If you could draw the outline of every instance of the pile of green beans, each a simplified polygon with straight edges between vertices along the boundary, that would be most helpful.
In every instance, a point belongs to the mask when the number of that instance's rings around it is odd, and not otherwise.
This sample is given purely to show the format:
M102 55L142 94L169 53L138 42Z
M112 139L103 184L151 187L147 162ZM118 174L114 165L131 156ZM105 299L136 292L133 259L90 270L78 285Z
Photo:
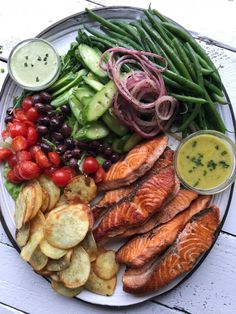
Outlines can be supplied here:
M168 93L177 99L185 110L181 110L176 118L176 123L180 132L185 136L192 132L193 129L197 130L204 129L214 129L224 133L226 130L222 119L217 109L217 104L225 104L224 95L221 80L218 71L210 58L204 50L190 34L167 18L163 16L157 11L150 9L144 11L144 17L137 21L129 23L117 20L113 21L109 21L98 15L94 12L86 8L86 10L90 18L100 23L103 33L85 26L86 33L91 35L81 36L77 39L80 43L82 38L89 38L90 43L99 48L105 50L108 48L118 46L127 48L152 52L162 56L166 58L168 62L168 68L163 74L164 79ZM156 65L161 68L161 63Z

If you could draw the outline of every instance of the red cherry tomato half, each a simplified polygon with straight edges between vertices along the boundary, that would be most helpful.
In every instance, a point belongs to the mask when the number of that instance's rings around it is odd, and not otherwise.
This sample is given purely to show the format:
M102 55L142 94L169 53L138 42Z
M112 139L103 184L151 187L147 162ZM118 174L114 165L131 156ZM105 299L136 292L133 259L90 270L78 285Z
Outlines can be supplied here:
M20 122L14 122L16 123L11 123L11 125L9 127L9 133L12 138L15 138L17 136L21 136L26 137L27 135L27 127L24 123Z
M17 163L17 159L16 154L12 154L7 160L8 164L10 167L11 168L13 168Z
M21 136L16 136L12 141L11 145L14 150L17 151L25 150L26 149L28 145L27 146L27 141L25 137Z
M25 112L31 108L32 107L33 107L32 97L28 96L26 97L22 100L22 101L21 105Z
M82 168L84 173L88 174L92 174L96 173L97 169L98 171L99 165L97 161L94 157L86 157L83 163Z
M14 111L14 118L19 121L22 122L22 121L26 121L27 119L27 118L25 114L23 109L21 108L16 108Z
M66 169L62 168L55 171L52 176L52 181L53 181L55 185L62 187L66 186L68 184L72 177L71 176L71 172Z
M60 163L61 163L61 159L58 153L56 152L49 152L48 155L48 157L50 161L55 167L59 167Z
M41 168L47 168L51 166L51 164L48 159L45 153L40 149L41 150L37 150L34 155L36 164Z
M26 161L31 161L32 159L31 153L29 151L23 150L24 151L20 151L16 153L16 156L17 162Z
M8 130L3 130L1 133L3 140L5 140L8 136L9 138L9 134Z
M7 176L7 180L10 182L15 184L23 182L22 181L22 179L19 179L15 174L14 170L12 169L8 171Z
M27 142L29 146L32 146L36 144L38 140L38 134L35 128L31 126L28 127L27 138Z
M11 150L5 147L0 147L0 161L3 161L10 157L13 153Z
M94 176L94 180L96 184L97 183L101 182L105 179L106 173L104 169L102 168L104 167L99 166L99 167Z
M19 163L19 173L20 177L21 177L26 180L31 180L37 178L40 174L40 170L39 166L35 163L31 161L21 161L23 162Z
M34 122L37 122L38 118L39 120L40 115L36 110L34 107L31 107L26 113L27 120Z
M30 152L32 156L33 160L35 160L35 153L39 150L41 150L40 146L36 145L30 148Z

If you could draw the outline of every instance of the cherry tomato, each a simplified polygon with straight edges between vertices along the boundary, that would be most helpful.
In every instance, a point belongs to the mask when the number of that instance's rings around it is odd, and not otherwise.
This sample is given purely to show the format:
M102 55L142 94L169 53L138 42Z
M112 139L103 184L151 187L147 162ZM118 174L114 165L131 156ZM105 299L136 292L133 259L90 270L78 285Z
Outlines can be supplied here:
M95 183L98 183L103 181L106 175L106 173L104 169L102 168L104 167L99 166L99 167L94 176L94 179Z
M26 113L27 120L34 122L37 122L38 118L39 120L40 115L36 110L34 107L31 107Z
M28 145L27 146L27 141L25 137L21 136L16 136L12 141L11 145L14 150L17 151L25 150L26 149Z
M34 145L36 146L34 146L30 148L30 152L32 156L32 157L35 161L35 153L39 150L41 150L40 146Z
M98 171L99 165L97 161L94 157L86 157L83 163L82 168L84 173L88 174L92 174L96 173L97 169Z
M32 97L28 96L26 97L22 100L22 101L21 105L25 112L31 108L32 107L33 107Z
M12 123L9 127L9 133L12 138L15 138L17 136L21 136L26 137L27 133L27 127L24 123L20 122L15 122L17 123Z
M27 142L29 146L31 146L35 145L38 140L38 134L35 128L31 126L29 128L28 126L27 138Z
M9 138L9 134L8 130L3 130L1 133L3 140L5 140L8 136Z
M23 182L22 181L22 179L18 178L15 174L14 170L12 169L8 171L7 176L7 180L10 182L15 184Z
M51 166L51 164L48 159L45 153L40 149L41 150L37 150L34 155L36 164L41 168L47 168Z
M53 166L52 166L48 168L45 168L44 170L44 174L48 176L50 178L52 178L53 173L57 170L57 168Z
M37 178L40 174L40 170L39 166L35 163L31 161L21 161L23 162L19 163L19 173L20 177L21 177L26 180L31 180Z
M22 151L18 151L16 154L16 156L17 162L26 161L31 161L32 159L31 153L28 151L24 150Z
M10 157L13 153L11 150L5 147L0 147L0 161L3 161Z
M60 168L69 172L71 176L71 179L76 176L76 170L73 168L69 166L63 166L65 167Z
M59 167L60 163L61 163L61 159L59 154L56 152L49 152L48 155L48 157L50 161L54 166Z
M14 111L14 118L19 121L22 122L22 121L26 121L27 119L26 115L25 114L23 109L21 108L16 108Z
M7 160L9 166L12 168L17 164L17 161L16 154L12 154Z
M13 169L14 175L16 178L19 178L17 179L22 181L23 179L20 174L19 171L19 164L17 164L13 167L12 171Z
M66 186L69 182L71 179L71 173L66 169L65 169L62 168L55 171L52 176L52 181L53 181L55 185L62 187Z

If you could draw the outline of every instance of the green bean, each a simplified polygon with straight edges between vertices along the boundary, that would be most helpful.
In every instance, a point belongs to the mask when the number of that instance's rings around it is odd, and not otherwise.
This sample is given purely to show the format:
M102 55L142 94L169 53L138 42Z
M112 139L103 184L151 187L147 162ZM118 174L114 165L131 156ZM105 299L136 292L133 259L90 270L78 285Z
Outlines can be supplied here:
M182 47L182 43L176 38L175 37L172 41L174 46L176 50L176 51L180 57L181 60L183 60L183 62L190 75L190 79L191 77L194 82L196 80L196 76L194 70L192 66L192 64L187 55Z
M142 46L141 46L134 41L128 37L126 35L125 39L124 36L120 34L116 33L112 31L107 30L106 33L112 37L110 38L116 39L116 38L125 42L132 46L134 49L138 50L142 50Z
M170 20L164 16L159 12L155 9L152 9L152 13L158 17L162 22L169 22Z
M92 11L90 9L86 8L86 11L91 18L97 21L102 25L113 31L121 34L125 36L127 35L125 31L121 28L117 26L105 19L98 15Z
M135 27L134 27L131 25L124 22L124 23L117 21L113 21L113 24L118 25L116 26L122 27L124 28L131 39L136 40L137 43L141 45L142 45L142 41L140 37L139 36L138 32L136 31Z
M163 74L163 78L165 83L167 86L175 89L181 91L183 91L183 87L175 81L165 76L165 74Z
M169 95L172 96L178 100L189 103L201 104L205 104L209 102L208 101L202 98L200 98L189 96L181 95L173 93L170 92Z
M154 28L160 35L165 41L169 46L172 46L172 42L170 38L167 35L164 28L163 28L157 20L155 15L153 14L148 10L144 10L144 12L151 24Z
M204 76L208 76L212 74L214 71L211 69L202 68L202 73Z
M226 101L225 97L221 97L214 93L212 93L211 96L212 101L222 105L224 105L228 104L227 99Z
M144 31L140 26L138 23L139 22L132 22L131 25L136 28L139 34L142 39L143 46L145 50L145 51L152 52L151 47L150 48L151 43L147 41L149 40L148 39L146 35L148 35ZM153 58L150 59L154 62L156 60ZM157 52L158 48L158 46L156 49Z
M147 23L143 19L141 22L143 27L150 36L154 40L159 44L166 53L169 58L167 59L170 60L171 60L179 72L181 74L185 77L188 78L189 75L188 72L183 63L176 55L172 48L167 45L164 40L160 37L158 33L152 30Z
M189 51L191 60L194 66L194 69L196 74L196 78L199 85L203 88L204 86L203 77L200 64L198 59L193 49L189 43L187 41L186 45Z
M202 130L206 130L207 128L206 120L205 115L204 108L201 108L200 113L199 111L198 118L200 127Z
M204 83L205 87L219 96L222 97L224 96L223 92L215 85L208 81L209 80L204 79Z
M187 119L178 127L178 131L180 132L183 131L188 128L189 124L193 121L194 121L198 114L199 114L201 107L201 105L200 104L196 104L194 107L193 111L191 113Z

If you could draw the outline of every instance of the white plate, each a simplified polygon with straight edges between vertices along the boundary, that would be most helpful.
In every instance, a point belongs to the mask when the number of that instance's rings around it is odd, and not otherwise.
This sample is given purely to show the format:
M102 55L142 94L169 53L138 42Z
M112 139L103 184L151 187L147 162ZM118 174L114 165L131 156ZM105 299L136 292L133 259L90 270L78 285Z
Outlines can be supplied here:
M137 296L125 293L122 289L122 275L124 268L120 272L117 287L113 296L108 297L97 295L87 291L83 291L77 298L90 303L112 306L125 306L139 303L151 298L170 291L185 280L197 269L209 252L209 251L200 258L192 271L181 276L165 287L151 294L147 294L142 296ZM61 54L65 53L68 49L71 42L75 41L78 29L83 27L84 24L94 27L98 27L98 23L91 21L85 12L82 12L66 18L51 26L37 36L52 42ZM0 217L4 228L10 240L16 249L19 251L14 240L15 228L13 217L14 209L14 203L4 186L4 179L2 175L0 177L0 202L1 208ZM99 14L107 19L120 19L128 21L139 19L143 14L141 9L128 7L108 7L96 10ZM12 105L13 96L21 94L21 90L8 76L4 83L0 97L0 125L1 131L4 127L4 120L7 107ZM233 186L232 187L214 197L213 202L220 207L221 226L219 232L226 217L230 204L233 192ZM235 130L235 122L231 105L229 106L221 106L219 109L228 130ZM235 142L234 133L229 133L228 136ZM121 243L113 244L113 248L117 248Z

